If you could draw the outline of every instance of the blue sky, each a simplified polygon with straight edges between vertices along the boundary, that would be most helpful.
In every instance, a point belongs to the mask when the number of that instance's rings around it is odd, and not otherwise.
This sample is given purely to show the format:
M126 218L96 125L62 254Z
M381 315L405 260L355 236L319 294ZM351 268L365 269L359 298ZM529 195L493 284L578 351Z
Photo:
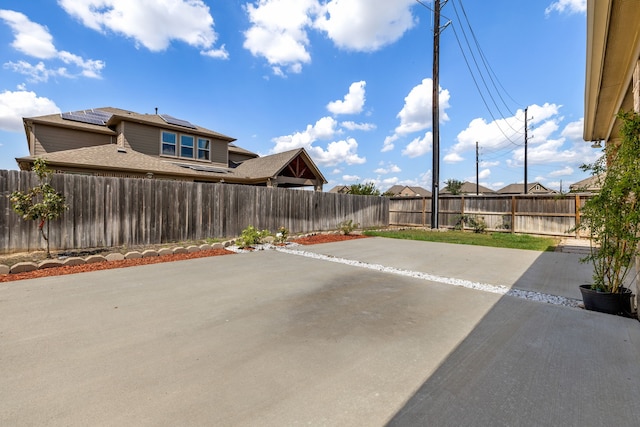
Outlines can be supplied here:
M329 182L324 188L373 181L382 191L396 184L431 187L432 153L431 95L433 32L432 1L398 0L56 0L42 1L2 0L0 14L0 169L17 169L14 158L29 155L21 118L109 106L145 113L163 112L235 138L237 145L263 155L305 147ZM442 9L441 25L452 21L441 33L440 60L440 179L476 180L475 141L479 143L480 184L494 189L524 181L524 108L529 107L528 179L556 189L587 177L578 167L601 154L582 139L585 62L586 0L477 1L451 0Z

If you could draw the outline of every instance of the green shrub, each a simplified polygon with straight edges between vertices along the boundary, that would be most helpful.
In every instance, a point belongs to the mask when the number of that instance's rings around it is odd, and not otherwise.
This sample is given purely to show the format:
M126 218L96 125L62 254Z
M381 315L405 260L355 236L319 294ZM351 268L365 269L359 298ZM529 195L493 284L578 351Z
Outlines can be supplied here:
M346 220L338 224L338 228L342 234L347 235L348 235L360 225L356 223L355 223L350 219L351 220Z
M456 217L456 222L454 226L454 230L465 230L465 225L473 229L474 233L485 233L487 226L483 217L479 217L475 215L460 215Z
M250 225L242 231L241 236L237 240L237 247L243 248L250 247L262 243L265 238L271 234L268 230L259 230L251 225Z
M289 232L284 226L281 226L278 230L274 237L276 243L285 243L287 240Z

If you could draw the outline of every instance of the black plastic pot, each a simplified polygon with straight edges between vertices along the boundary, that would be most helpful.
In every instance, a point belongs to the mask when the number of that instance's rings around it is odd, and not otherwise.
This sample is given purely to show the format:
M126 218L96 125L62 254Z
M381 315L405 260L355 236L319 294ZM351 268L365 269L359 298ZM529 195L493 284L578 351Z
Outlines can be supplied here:
M590 285L580 285L580 289L584 303L585 309L604 313L629 316L631 311L631 301L632 293L630 289L622 288L622 292L618 293L603 292L590 289Z

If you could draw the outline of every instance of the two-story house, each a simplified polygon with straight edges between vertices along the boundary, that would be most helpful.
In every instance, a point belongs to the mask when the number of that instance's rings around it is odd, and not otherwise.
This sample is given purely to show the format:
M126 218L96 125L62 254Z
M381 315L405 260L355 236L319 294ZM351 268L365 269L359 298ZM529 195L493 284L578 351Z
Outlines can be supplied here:
M302 148L263 157L235 145L233 138L165 114L141 114L116 108L107 107L96 109L41 116L23 119L30 156L15 159L22 170L30 170L36 157L44 159L50 168L58 172L105 176L184 180L198 182L218 182L277 187L299 187L312 186L319 192L327 181L306 151Z

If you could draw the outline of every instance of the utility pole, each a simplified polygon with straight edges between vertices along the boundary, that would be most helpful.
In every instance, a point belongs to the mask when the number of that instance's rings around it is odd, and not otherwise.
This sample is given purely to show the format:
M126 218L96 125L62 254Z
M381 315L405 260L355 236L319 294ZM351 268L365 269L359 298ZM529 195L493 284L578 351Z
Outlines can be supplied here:
M432 139L432 192L431 215L431 229L439 229L439 217L438 213L439 207L439 47L440 25L440 16L441 0L434 0L434 37L433 52L432 109L432 124L433 128Z
M476 195L479 195L479 152L478 141L476 141Z
M524 194L528 194L528 176L527 178L528 170L527 171L528 164L528 158L527 160L528 152L528 120L527 116L528 112L528 107L524 110L525 115L525 119L524 121L525 125L524 134Z

